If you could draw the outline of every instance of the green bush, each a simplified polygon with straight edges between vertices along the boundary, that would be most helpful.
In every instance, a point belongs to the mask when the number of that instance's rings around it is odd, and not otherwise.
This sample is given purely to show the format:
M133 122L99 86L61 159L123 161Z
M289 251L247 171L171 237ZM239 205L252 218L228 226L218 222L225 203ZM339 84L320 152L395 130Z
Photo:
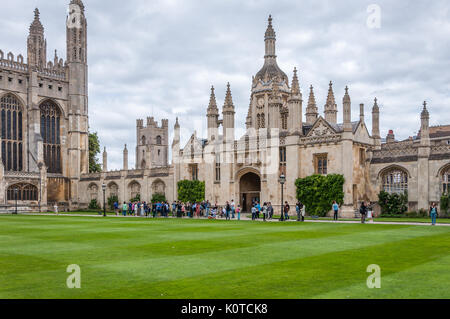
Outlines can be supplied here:
M116 201L119 205L119 201L118 196L114 195L110 196L107 200L107 203L110 209L110 210L114 210L114 204Z
M91 209L95 210L96 209L100 209L99 205L97 201L97 199L92 199L90 203L89 204L88 208Z
M157 194L153 194L151 201L153 203L162 202L166 202L166 199L164 194L160 194L156 193Z
M185 203L188 202L202 202L205 198L205 182L198 181L182 180L177 183L178 187L178 200Z
M443 215L447 215L449 211L449 207L450 195L448 194L444 194L441 196L440 203L440 213Z
M140 202L141 199L140 194L137 194L135 198L130 199L130 202Z
M408 196L406 191L404 194L400 194L394 193L390 194L384 191L381 191L378 196L378 202L381 208L381 212L383 216L389 216L387 215L396 216L401 215L407 212L408 206Z
M306 212L310 215L314 215L322 217L326 215L331 209L331 205L335 200L340 206L343 202L344 196L343 187L345 180L343 175L331 174L326 176L322 175L314 175L301 179L297 179L295 183L297 190L297 199L301 201L306 207Z

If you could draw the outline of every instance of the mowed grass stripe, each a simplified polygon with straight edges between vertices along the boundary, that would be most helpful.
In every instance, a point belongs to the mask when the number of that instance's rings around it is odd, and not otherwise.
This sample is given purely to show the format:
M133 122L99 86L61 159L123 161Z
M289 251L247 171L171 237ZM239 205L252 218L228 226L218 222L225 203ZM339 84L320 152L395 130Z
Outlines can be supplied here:
M276 263L284 263L317 255L324 255L337 250L363 249L368 243L379 244L388 241L400 241L411 238L424 237L446 235L450 232L441 228L380 225L296 224L229 222L194 221L190 220L151 221L116 219L100 220L89 218L80 223L78 217L72 218L45 217L46 221L35 217L27 221L35 226L57 223L61 225L78 226L62 233L57 229L45 230L45 239L37 239L30 249L25 240L34 241L27 228L19 229L16 219L6 227L5 219L0 219L1 227L0 234L16 230L16 239L20 239L20 245L16 246L12 242L0 244L0 296L4 298L21 297L37 298L82 297L130 297L130 290L136 297L139 291L150 291L152 286L176 282L230 272L239 272L247 267L264 268ZM83 290L70 290L65 287L65 269L69 263L78 263L82 266ZM115 229L130 228L130 236L126 236L120 241L102 238L108 227ZM72 241L71 251L64 251L60 245ZM207 240L202 236L198 241L189 238L206 234L214 238ZM80 240L80 234L88 234L89 240ZM176 245L169 250L167 245ZM177 235L167 237L167 233ZM201 232L206 226L207 232ZM3 235L10 239L12 235ZM422 249L416 246L418 253ZM118 296L125 292L126 296ZM74 248L80 243L79 249ZM139 295L144 298L149 296Z
M437 240L443 240L442 244L450 246L449 238L442 235L436 235L424 244L422 237L367 247L362 249L353 249L268 264L263 266L250 267L165 282L160 282L149 285L142 284L134 288L134 298L231 298L256 299L273 298L290 298L295 299L324 298L449 298L448 281L438 282L435 278L432 285L423 285L421 281L437 277L435 271L445 271L444 280L450 277L449 269L444 267L444 263L449 260L449 255L439 258L444 253ZM378 290L368 289L366 285L367 276L366 269L369 263L379 263L383 273L383 280L382 289ZM417 269L422 272L415 279L415 285L411 286L410 278L401 273L413 273L417 276ZM119 289L108 292L118 298L125 298ZM419 246L426 250L422 255L416 253ZM398 245L403 245L409 248L398 252ZM349 291L343 288L350 287L355 287L356 284L358 289Z

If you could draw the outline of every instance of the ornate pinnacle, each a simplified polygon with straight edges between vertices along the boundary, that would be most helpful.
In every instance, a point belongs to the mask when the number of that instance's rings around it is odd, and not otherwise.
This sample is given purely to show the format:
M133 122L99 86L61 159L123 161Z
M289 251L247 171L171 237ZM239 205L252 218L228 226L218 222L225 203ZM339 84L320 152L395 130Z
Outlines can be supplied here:
M33 32L38 32L43 33L44 31L44 29L39 17L40 15L39 9L37 7L34 11L34 19L31 25L30 26L30 33Z
M291 90L292 88L292 93L298 95L300 90L299 87L299 83L297 74L297 70L294 66L294 70L293 73L294 73L292 81Z
M346 86L345 89L345 94L343 100L344 104L346 102L350 102L350 97L348 93L348 86Z
M329 86L328 94L327 99L326 106L328 106L328 108L335 108L336 104L333 89L333 85L332 81L330 81Z
M375 112L379 112L379 107L377 103L377 101L378 101L376 97L375 96L374 103L372 110L373 114Z
M427 104L425 100L423 104L423 109L421 115L422 118L427 118L429 117L429 113L427 109Z
M212 85L211 90L210 99L209 103L208 110L217 110L217 105L216 101L214 85L213 87Z
M225 99L224 108L224 109L228 108L229 109L234 109L234 105L233 104L231 91L230 87L230 83L228 81L227 86L227 90Z
M265 35L266 38L275 38L275 32L272 25L272 18L270 14L268 20L268 26Z

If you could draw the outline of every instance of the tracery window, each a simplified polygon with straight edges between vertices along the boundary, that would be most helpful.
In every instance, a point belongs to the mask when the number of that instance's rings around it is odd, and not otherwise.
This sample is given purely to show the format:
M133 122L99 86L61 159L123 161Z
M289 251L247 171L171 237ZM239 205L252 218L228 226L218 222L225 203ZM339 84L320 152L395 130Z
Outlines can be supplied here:
M261 113L261 124L260 128L264 128L266 127L265 124L265 113Z
M287 160L286 155L286 147L280 147L279 150L280 156L279 160L279 164L280 174L286 174L286 164Z
M129 186L130 190L130 194L132 199L136 198L139 194L140 196L141 187L139 183L137 182L132 182Z
M216 153L215 171L215 181L218 182L221 180L221 164L220 153Z
M38 191L36 186L30 184L22 183L18 183L20 184L15 184L8 187L7 192L7 200L16 200L16 199L20 201L37 201L38 199Z
M44 146L44 160L49 173L62 173L61 160L61 153L60 130L61 113L56 104L48 100L40 105L41 121L41 134Z
M443 172L442 179L442 189L444 194L449 194L450 192L450 167L449 167Z
M327 154L316 154L315 157L315 173L321 175L327 175L328 171L328 163Z
M93 184L89 186L89 194L91 202L93 200L97 200L98 198L98 186L95 184Z
M382 178L383 184L383 189L385 192L402 194L408 190L408 175L405 171L395 168L390 170L383 174Z
M282 124L282 128L283 130L287 130L288 128L287 121L288 115L287 113L283 113L281 114Z
M1 119L1 152L4 169L8 171L23 171L23 116L21 103L19 101L13 94L7 94L0 99Z

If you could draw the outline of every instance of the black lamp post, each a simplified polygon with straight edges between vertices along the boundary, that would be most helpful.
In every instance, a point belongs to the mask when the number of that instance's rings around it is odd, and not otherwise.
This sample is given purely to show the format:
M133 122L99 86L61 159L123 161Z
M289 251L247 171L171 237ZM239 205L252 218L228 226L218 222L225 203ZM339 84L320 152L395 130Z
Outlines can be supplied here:
M102 184L103 196L103 216L106 217L106 195L105 197L106 189L106 184L104 183Z
M281 214L280 221L284 221L284 211L283 206L284 198L284 185L286 181L286 178L284 174L282 173L279 179L279 183L281 184Z
M14 188L15 202L15 210L14 214L16 214L17 216L18 210L18 189L16 188Z

